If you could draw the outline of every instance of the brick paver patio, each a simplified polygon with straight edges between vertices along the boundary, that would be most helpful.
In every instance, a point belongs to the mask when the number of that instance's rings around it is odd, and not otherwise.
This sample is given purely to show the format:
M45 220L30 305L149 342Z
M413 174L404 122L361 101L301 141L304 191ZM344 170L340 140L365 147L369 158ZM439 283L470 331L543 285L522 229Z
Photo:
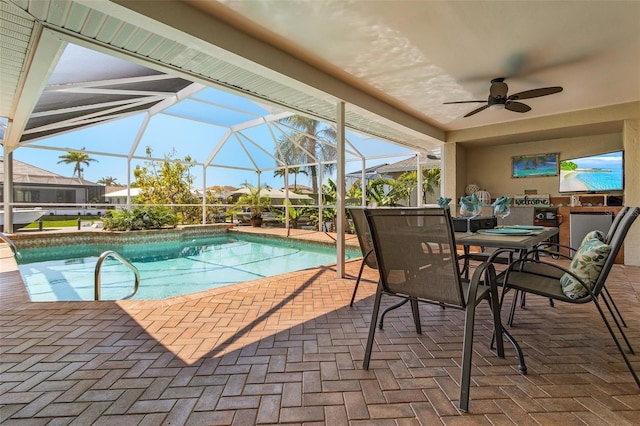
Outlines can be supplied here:
M384 330L377 332L370 371L361 369L377 273L367 269L354 308L348 306L360 261L347 263L349 278L337 279L334 267L322 267L162 301L74 302L30 303L7 245L0 247L0 422L4 425L198 425L313 424L348 425L521 424L603 425L640 424L640 393L593 306L557 305L552 309L543 298L529 297L525 310L518 310L515 326L510 329L524 349L529 375L519 375L513 349L507 344L507 358L500 359L488 348L491 332L489 309L480 306L474 345L470 413L460 413L457 408L463 325L463 312L421 304L423 335L416 335L409 309L404 307L387 315ZM629 326L628 334L636 349L640 350L640 268L615 265L608 284ZM640 355L631 355L632 363L640 370Z

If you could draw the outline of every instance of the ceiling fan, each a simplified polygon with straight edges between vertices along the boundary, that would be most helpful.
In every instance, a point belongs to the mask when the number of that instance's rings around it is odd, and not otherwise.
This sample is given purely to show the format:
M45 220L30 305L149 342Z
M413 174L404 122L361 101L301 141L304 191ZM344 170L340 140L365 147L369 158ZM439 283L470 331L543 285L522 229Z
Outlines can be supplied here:
M507 96L508 86L504 82L505 78L496 78L491 81L490 93L487 100L457 101L443 103L446 104L474 103L487 103L463 116L468 117L477 113L494 105L504 105L505 109L515 112L523 113L531 110L531 107L517 100L534 98L553 94L561 92L563 88L558 86L534 89L520 92Z

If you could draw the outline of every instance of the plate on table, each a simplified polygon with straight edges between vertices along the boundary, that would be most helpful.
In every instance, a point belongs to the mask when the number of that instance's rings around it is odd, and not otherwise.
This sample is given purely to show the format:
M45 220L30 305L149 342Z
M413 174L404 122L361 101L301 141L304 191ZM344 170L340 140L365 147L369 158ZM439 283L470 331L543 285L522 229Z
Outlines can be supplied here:
M532 231L527 229L500 228L495 228L493 229L482 229L477 231L477 233L485 235L508 235L519 236L532 235Z
M508 225L504 227L510 229L530 230L544 230L544 226L524 225Z

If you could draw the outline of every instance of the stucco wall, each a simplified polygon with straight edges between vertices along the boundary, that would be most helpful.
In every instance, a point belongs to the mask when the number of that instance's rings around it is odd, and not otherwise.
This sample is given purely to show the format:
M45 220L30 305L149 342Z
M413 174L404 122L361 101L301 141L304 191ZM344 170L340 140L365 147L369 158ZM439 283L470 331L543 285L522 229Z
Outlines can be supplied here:
M634 161L626 161L625 166L626 179L625 184L625 205L632 206L640 206L640 161L636 160L640 158L640 120L626 120L624 126L623 131L623 135L626 159L637 159ZM628 265L640 266L640 218L637 218L625 240L625 264Z

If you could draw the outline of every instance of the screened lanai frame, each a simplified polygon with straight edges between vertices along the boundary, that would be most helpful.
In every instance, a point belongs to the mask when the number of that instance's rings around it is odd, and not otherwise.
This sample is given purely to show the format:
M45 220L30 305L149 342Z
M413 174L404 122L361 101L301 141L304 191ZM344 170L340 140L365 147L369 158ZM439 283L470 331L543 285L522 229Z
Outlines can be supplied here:
M68 44L59 59L28 122L21 139L21 147L67 152L75 150L67 146L56 146L55 136L138 115L144 117L126 154L116 153L112 150L87 149L83 151L90 155L121 157L127 159L128 177L127 187L131 186L131 160L148 161L162 161L166 159L139 154L147 129L155 117L167 116L217 127L224 130L222 137L211 142L213 147L204 159L195 159L195 165L203 168L202 194L206 193L207 167L218 167L257 173L259 187L261 173L296 167L315 166L319 172L318 188L320 197L323 165L337 161L322 161L314 157L315 153L306 152L315 161L307 164L285 164L282 153L278 151L278 139L302 131L279 121L296 114L240 97L243 102L237 102L238 96L197 83L159 73L154 70L72 44ZM346 136L345 151L351 158L344 161L359 161L365 169L367 160L417 155L416 150L366 157ZM249 167L216 162L219 152L233 142L240 146L239 152L249 161ZM226 111L226 119L199 110L190 115L186 108L179 108L186 103L198 104L202 107ZM271 140L268 144L263 140L257 141L247 132L258 127L266 127ZM95 74L108 77L87 79L92 70L77 67L78 57L93 64ZM219 94L235 97L237 106L233 107L211 98ZM59 108L69 93L79 105L69 108ZM269 166L261 166L255 156L257 151L274 163ZM336 144L318 138L314 135L304 134L318 142L337 148ZM230 122L229 113L240 115L240 121ZM206 222L206 202L203 200L203 222ZM285 190L288 189L288 174L285 169ZM324 123L337 131L336 125ZM300 149L305 149L289 137ZM169 90L178 88L175 93ZM17 206L26 204L12 203Z

